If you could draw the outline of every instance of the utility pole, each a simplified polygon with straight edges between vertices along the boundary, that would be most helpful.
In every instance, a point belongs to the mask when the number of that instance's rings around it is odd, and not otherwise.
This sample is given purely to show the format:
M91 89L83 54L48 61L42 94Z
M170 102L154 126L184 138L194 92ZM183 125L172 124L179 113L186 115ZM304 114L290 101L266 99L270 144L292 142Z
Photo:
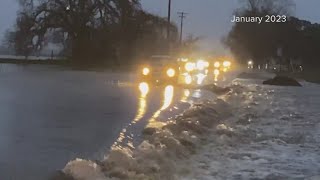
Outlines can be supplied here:
M183 33L183 26L184 18L186 18L187 13L183 12L178 12L179 16L181 20L180 35L180 45L182 45Z
M168 13L167 28L167 39L169 42L170 38L170 29L171 23L170 25L171 21L171 0L169 0L168 3Z
M171 0L169 0L168 3L168 15L167 19L168 17L167 22L167 53L170 54L171 54L171 43L170 38L172 37L170 37L171 21Z

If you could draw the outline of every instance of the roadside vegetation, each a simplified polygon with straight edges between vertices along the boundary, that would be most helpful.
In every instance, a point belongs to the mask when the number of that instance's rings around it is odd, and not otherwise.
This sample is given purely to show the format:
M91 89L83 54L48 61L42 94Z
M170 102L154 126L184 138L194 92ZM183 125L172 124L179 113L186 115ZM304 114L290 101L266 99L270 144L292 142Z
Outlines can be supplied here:
M38 53L48 42L59 44L62 48L61 56L67 57L71 60L73 64L82 65L113 65L130 64L136 59L153 54L166 52L168 48L168 41L173 48L178 36L177 28L174 23L169 24L170 28L170 39L168 40L166 35L168 23L165 18L160 17L147 12L142 8L139 0L90 0L86 1L72 0L19 0L20 9L18 13L14 31L7 32L4 44L14 49L16 54L27 56Z
M264 17L267 15L287 15L287 21L279 23L269 23L263 22L262 24L254 23L236 23L232 29L224 40L225 45L230 49L233 54L242 64L246 64L249 60L253 60L256 66L270 63L272 61L284 66L290 66L291 62L296 62L304 68L303 76L308 78L312 77L312 81L316 81L320 82L320 79L314 79L320 75L317 69L320 65L320 24L313 23L308 21L297 18L292 15L294 10L295 6L292 0L246 0L243 7L235 11L236 16L253 17Z

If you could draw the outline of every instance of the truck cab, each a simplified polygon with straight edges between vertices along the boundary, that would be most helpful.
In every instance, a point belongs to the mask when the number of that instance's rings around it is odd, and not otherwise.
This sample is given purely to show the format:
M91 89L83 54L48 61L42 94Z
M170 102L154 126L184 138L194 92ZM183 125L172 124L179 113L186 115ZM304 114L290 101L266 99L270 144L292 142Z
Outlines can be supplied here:
M164 83L168 84L168 83L172 84L176 84L177 83L179 74L177 60L174 58L169 56L161 55L154 55L149 58L145 61L143 66L139 69L139 77L140 81L142 81L152 83Z

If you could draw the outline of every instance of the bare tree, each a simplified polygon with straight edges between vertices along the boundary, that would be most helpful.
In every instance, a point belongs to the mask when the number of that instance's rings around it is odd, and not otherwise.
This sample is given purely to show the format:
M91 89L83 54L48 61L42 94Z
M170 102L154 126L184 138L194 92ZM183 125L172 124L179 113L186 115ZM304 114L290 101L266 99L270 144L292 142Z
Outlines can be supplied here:
M137 52L137 41L156 48L157 44L146 42L152 38L161 39L163 35L155 29L161 29L163 23L163 19L145 12L140 5L140 0L18 0L21 7L19 13L17 21L17 34L23 45L32 46L34 51L38 51L43 47L45 40L50 33L57 32L61 35L65 49L64 52L78 62L89 63L110 58L116 59L115 56L126 61L134 56ZM145 42L140 41L144 38ZM172 29L175 30L175 24Z
M290 15L295 9L295 2L294 4L293 0L241 0L242 4L244 4L244 7L240 10L241 12L245 11L249 11L253 13L257 13L262 12L270 14L279 15Z

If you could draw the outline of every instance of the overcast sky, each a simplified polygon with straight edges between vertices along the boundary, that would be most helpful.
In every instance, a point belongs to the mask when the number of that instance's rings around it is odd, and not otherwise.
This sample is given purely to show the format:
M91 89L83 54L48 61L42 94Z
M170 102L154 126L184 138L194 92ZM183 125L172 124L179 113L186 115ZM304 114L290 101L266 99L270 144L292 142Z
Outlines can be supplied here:
M179 19L176 13L179 11L183 11L189 13L185 21L185 35L192 34L203 37L202 46L219 54L225 53L224 49L220 42L221 38L226 35L232 26L231 19L234 10L240 6L240 0L172 0L172 20L179 24ZM296 11L294 15L300 18L315 22L320 22L320 0L294 0L296 4ZM15 0L0 0L1 4L0 9L0 39L2 39L5 30L13 26L15 19L16 12L18 8L17 4ZM142 0L142 6L150 12L163 16L166 16L167 12L167 6L168 0Z

